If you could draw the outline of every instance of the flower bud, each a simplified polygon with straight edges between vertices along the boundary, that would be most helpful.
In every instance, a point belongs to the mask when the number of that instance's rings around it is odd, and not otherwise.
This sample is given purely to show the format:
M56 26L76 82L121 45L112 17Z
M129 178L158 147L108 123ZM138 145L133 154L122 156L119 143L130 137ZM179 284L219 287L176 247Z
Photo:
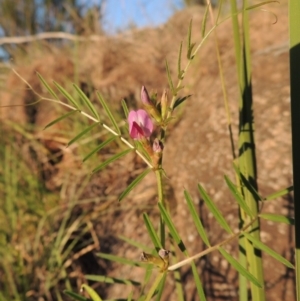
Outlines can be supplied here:
M168 105L168 98L166 88L163 92L161 99L161 115L163 120L165 119L167 115Z
M145 86L142 86L141 93L141 100L143 104L146 111L154 118L157 123L161 122L161 115L160 113L153 102L149 96L149 95Z
M141 99L144 105L152 105L152 102L150 98L146 88L144 87L146 86L142 86L141 93Z

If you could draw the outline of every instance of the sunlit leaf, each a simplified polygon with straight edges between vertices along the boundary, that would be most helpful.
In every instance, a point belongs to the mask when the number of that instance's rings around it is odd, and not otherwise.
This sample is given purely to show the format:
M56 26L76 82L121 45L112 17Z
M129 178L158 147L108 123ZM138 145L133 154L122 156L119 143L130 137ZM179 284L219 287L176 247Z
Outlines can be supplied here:
M280 197L284 195L286 195L294 190L294 187L292 186L286 188L271 194L271 195L268 196L263 199L264 201L268 201L273 200Z
M203 241L207 246L210 246L210 244L204 228L199 216L197 212L193 203L193 201L189 193L185 189L184 194L185 198L192 217L195 225L199 234Z
M258 287L262 288L263 286L263 284L258 281L250 272L246 269L234 258L222 248L221 247L218 249L220 252L224 257L239 273L245 277L254 284Z
M265 214L259 214L259 218L260 217L267 220L277 222L283 223L291 225L295 225L295 219L293 218L281 215L268 213L263 213Z
M162 246L160 240L155 230L153 225L150 220L147 214L145 213L143 214L144 222L145 224L150 237L157 251L158 250L162 248Z
M167 211L161 203L159 201L158 205L161 215L167 226L173 238L180 249L181 251L185 251L186 249L182 240L172 220Z
M236 186L231 181L227 176L225 176L225 180L232 194L238 203L241 208L246 212L246 214L253 218L254 217L252 212L251 211L251 210L244 199L242 195Z
M101 297L97 294L95 290L89 286L85 284L81 285L81 290L85 290L91 298L94 301L102 301Z
M90 301L91 299L86 298L78 294L68 290L67 290L62 291L67 295L76 300L81 301Z
M203 199L210 211L214 216L219 223L227 232L231 234L232 232L232 231L225 219L214 203L210 198L204 188L199 184L198 183L198 188Z
M294 268L294 267L289 261L273 250L260 241L255 238L251 235L249 233L243 232L243 234L249 241L253 243L253 244L256 248L261 250L268 254L274 258L278 261L290 268Z

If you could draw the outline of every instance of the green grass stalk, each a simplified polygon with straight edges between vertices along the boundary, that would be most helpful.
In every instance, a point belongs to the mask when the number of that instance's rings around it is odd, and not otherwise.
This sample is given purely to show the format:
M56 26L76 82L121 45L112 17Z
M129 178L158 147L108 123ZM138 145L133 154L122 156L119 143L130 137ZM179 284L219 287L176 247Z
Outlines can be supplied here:
M291 115L292 137L293 168L294 196L295 232L295 250L296 272L296 290L297 300L300 301L300 218L300 155L300 114L300 88L299 84L300 62L300 20L299 16L300 12L300 4L299 0L289 0L289 16L290 46L290 76L291 98Z

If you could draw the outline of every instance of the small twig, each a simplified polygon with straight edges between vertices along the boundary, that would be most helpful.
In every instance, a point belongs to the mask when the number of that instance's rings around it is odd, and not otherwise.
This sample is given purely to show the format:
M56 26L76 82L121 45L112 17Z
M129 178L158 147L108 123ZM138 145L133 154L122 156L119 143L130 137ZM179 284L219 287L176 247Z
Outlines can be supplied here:
M41 33L34 35L23 36L17 37L4 37L0 38L0 45L9 44L20 44L33 42L38 40L55 39L64 39L74 41L99 41L105 39L105 37L103 36L96 35L92 35L85 37L63 32L43 32L45 33Z

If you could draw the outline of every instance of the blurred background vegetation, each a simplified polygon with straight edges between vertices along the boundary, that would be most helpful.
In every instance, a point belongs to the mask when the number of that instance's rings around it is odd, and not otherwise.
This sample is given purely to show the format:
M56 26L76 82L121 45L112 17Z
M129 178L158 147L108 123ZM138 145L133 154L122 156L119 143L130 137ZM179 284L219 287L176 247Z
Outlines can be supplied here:
M45 184L50 174L56 173L55 167L60 161L62 156L59 148L50 149L45 146L45 141L34 136L36 108L34 106L24 107L28 117L26 123L11 121L8 115L12 114L18 119L18 109L8 108L4 114L0 109L0 272L0 300L67 300L67 296L62 295L63 289L79 288L83 281L83 271L100 271L106 268L98 264L91 254L91 250L99 250L99 243L92 222L105 214L109 207L107 203L103 207L103 196L97 197L86 192L90 178L89 171L98 158L89 161L77 175L64 169L64 178L60 184L50 187ZM8 75L10 71L8 63L25 62L34 48L62 48L68 53L75 45L64 39L54 38L34 43L19 43L12 39L49 32L65 32L79 36L106 35L103 29L105 6L109 0L101 0L95 2L71 0L58 1L54 0L0 0L0 55L2 63L0 67L0 86L2 90L12 94L12 87L6 87ZM59 134L72 138L71 132L79 132L86 127L86 123L73 118ZM73 162L81 162L82 152L86 154L93 146L87 142L77 147L78 158L72 157ZM28 105L36 100L35 94L26 91L25 98ZM17 103L25 96L16 82L15 86ZM66 81L77 80L62 73L62 78ZM119 147L117 143L110 146L110 153ZM182 6L194 4L198 1L186 1ZM110 196L105 198L106 202L115 197L111 191ZM101 139L96 142L106 140L105 134L100 133ZM99 138L99 132L93 131L94 138ZM99 208L88 205L100 203ZM104 243L100 251L107 250ZM69 168L78 168L70 163ZM5 38L12 38L8 43ZM87 86L85 92L90 91ZM101 194L98 190L96 195Z

